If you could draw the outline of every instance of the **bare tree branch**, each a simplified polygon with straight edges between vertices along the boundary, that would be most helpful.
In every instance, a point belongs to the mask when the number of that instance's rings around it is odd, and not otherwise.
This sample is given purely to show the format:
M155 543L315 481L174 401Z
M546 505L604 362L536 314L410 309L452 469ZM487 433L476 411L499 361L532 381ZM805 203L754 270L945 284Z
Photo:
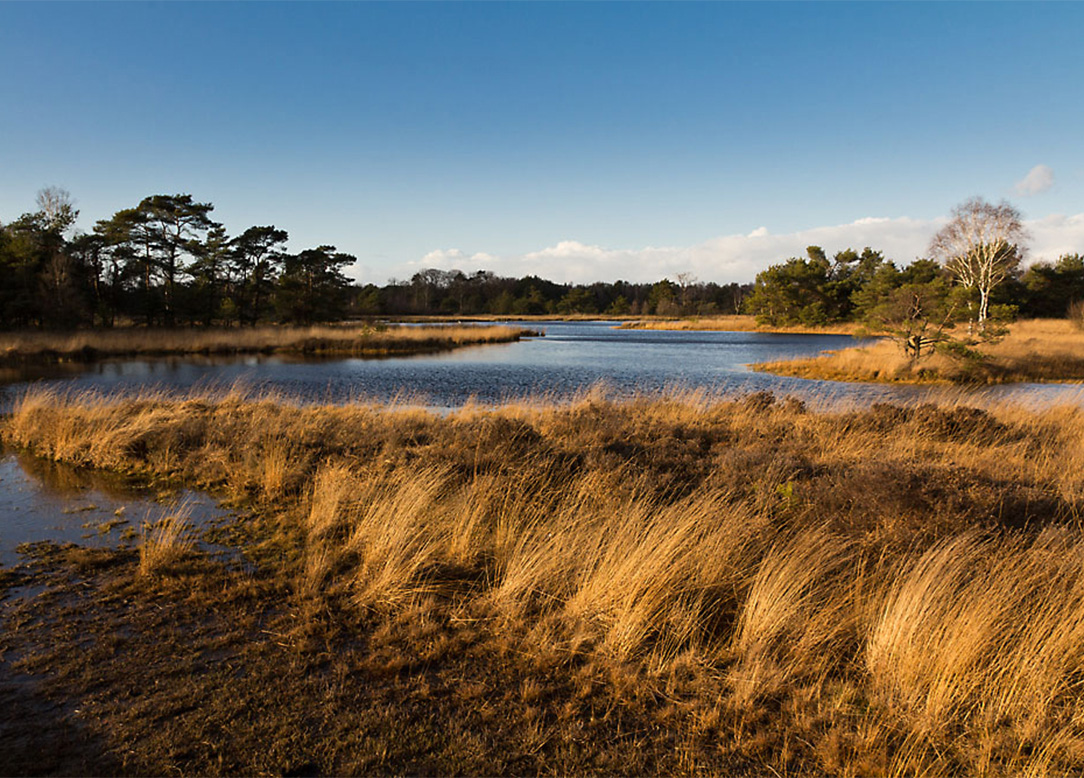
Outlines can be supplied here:
M984 329L988 315L990 294L995 287L1011 276L1019 265L1028 235L1024 228L1020 212L1004 200L996 205L979 198L972 198L953 209L951 221L934 236L929 248L930 255L944 263L959 285L977 290L980 299L977 321L980 332Z

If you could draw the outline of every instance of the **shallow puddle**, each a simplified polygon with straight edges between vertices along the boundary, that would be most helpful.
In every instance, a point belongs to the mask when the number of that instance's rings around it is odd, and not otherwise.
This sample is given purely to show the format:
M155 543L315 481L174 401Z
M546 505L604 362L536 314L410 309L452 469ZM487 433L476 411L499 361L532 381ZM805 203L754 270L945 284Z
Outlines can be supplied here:
M134 547L140 543L143 528L173 514L183 514L195 533L231 515L204 493L182 489L160 493L135 487L110 474L84 470L40 459L27 454L5 451L0 458L0 566L12 566L20 562L19 545L47 541L97 547ZM202 544L205 549L213 550L219 547Z

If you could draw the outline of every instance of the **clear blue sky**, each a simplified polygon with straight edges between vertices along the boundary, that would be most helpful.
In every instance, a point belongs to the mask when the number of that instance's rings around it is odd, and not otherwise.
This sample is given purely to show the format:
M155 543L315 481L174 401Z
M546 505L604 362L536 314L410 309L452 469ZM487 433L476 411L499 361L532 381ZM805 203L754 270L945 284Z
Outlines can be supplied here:
M270 222L291 232L293 248L328 242L360 257L360 275L379 282L435 249L521 256L567 240L610 248L685 246L766 226L772 233L790 233L877 216L931 221L968 196L1009 197L1031 218L1084 212L1084 4L1076 3L630 3L0 3L0 221L32 209L35 192L44 185L64 186L76 198L84 228L151 193L187 192L216 204L216 215L233 232ZM1054 171L1054 185L1025 199L1013 187L1038 163Z

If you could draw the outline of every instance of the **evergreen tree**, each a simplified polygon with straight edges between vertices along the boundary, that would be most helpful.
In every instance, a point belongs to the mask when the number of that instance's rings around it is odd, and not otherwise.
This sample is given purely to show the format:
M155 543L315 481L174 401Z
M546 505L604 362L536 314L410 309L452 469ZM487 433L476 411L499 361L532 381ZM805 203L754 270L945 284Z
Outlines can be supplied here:
M275 295L275 307L282 321L305 324L342 319L345 313L349 282L342 273L343 267L356 261L352 255L337 252L334 246L325 245L284 257L284 270L279 279Z

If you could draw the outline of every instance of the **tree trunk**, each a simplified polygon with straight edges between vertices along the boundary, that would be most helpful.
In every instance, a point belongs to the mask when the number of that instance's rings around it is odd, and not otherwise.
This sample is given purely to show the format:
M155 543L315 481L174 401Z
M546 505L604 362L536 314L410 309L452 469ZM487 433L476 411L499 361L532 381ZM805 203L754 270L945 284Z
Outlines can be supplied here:
M978 328L980 333L985 332L985 323L988 315L989 295L989 289L985 288L980 288L980 302L978 318Z

